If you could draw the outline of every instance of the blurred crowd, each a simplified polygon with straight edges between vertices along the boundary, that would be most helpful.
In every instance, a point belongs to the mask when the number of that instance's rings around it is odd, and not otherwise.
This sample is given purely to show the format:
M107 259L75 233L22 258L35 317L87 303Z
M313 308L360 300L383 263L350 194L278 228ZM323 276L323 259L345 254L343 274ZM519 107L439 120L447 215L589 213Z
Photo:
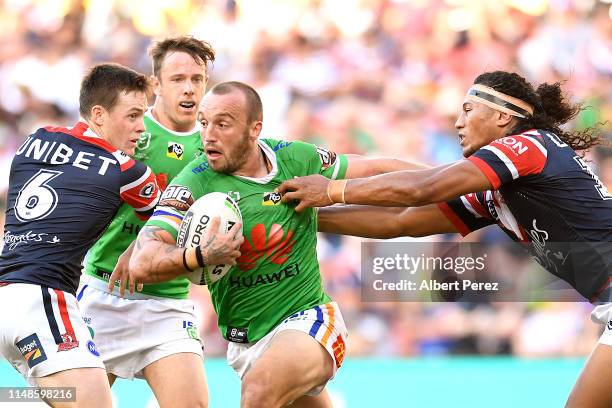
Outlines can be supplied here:
M210 72L210 85L225 80L240 80L250 83L261 93L264 105L264 137L306 140L340 152L393 156L431 164L445 163L462 157L454 125L465 91L479 73L498 69L516 71L535 84L560 80L575 100L584 102L585 109L570 126L578 129L597 125L609 137L612 131L612 4L603 0L410 0L259 0L178 0L170 2L161 0L0 0L0 173L0 207L4 213L10 163L14 151L33 129L46 124L69 125L78 120L78 91L81 77L92 63L113 60L148 74L152 71L146 50L152 39L187 33L212 43L218 57ZM360 282L360 238L321 235L319 245L321 266L329 294L340 303L350 334L350 353L354 356L402 356L460 354L510 354L522 356L561 356L585 355L592 347L602 329L588 321L591 306L585 303L363 303ZM191 295L201 306L201 329L209 355L221 355L227 346L218 333L206 288L197 287ZM612 189L612 152L602 146L587 153L587 158L604 183ZM487 230L471 235L471 241L501 239L497 231Z

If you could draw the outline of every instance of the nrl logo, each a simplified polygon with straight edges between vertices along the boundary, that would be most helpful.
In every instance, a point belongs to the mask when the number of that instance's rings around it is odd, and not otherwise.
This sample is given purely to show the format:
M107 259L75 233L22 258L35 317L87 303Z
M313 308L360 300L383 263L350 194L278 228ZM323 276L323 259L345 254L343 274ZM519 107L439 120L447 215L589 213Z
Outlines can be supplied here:
M138 140L136 144L137 149L141 150L146 149L149 147L151 138L151 133L149 132L143 132Z

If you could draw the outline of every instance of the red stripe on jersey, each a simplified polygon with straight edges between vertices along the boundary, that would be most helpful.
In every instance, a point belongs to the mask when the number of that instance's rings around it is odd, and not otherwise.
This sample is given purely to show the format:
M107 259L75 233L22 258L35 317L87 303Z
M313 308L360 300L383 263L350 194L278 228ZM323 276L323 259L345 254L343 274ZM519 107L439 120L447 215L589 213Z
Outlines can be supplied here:
M465 236L472 232L467 226L452 209L447 203L443 202L441 203L437 203L438 207L447 218L458 230L462 236Z
M467 159L478 167L488 179L494 189L498 189L501 185L501 182L498 176L492 168L483 160L477 157L472 156Z
M521 237L520 238L521 242L525 242L526 243L530 242L529 237L530 237L526 230L519 224L518 225L518 221L517 220L517 224L521 233Z
M43 127L46 131L54 133L62 133L69 134L71 135L74 128L72 130L64 127L54 126L46 126L44 127ZM75 127L80 125L82 123L80 122L79 122Z
M50 132L67 134L79 139L95 145L102 148L108 152L112 153L118 150L105 140L100 138L94 137L85 136L84 133L89 127L85 122L79 122L71 129L63 127L58 127L48 126L43 128Z
M62 321L67 335L70 336L71 340L70 342L77 342L77 338L70 320L67 308L65 299L64 292L60 291L61 290L54 289L58 300L58 305Z
M151 171L149 176L140 184L129 189L120 194L122 200L134 208L141 208L146 207L157 201L160 195L159 188L156 182L155 176ZM154 185L153 190L145 196L140 195L144 187L151 183Z
M135 165L135 160L131 159L130 160L120 166L121 171L123 172L128 170Z
M469 193L471 194L466 194L465 197L472 207L481 217L489 219L491 218L491 216L477 198L475 193Z
M520 135L509 136L496 140L490 144L500 150L514 165L517 170L519 177L540 173L545 166L547 157L540 149L531 138Z

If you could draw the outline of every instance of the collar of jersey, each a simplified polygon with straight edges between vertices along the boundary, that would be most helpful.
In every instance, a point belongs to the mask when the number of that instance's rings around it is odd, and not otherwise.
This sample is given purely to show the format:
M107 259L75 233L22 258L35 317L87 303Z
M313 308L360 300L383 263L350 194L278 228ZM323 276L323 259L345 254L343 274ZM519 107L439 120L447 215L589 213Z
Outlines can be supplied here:
M277 161L275 153L266 143L261 140L258 140L258 144L259 146L267 157L272 165L272 170L265 176L260 178L256 178L236 175L236 177L254 182L260 184L267 184L277 175L278 171Z
M153 107L149 107L149 109L145 112L145 116L155 123L155 124L163 129L168 132L176 136L190 136L197 132L201 131L201 125L197 120L194 127L191 131L183 132L179 132L171 130L163 125L154 117L152 113Z

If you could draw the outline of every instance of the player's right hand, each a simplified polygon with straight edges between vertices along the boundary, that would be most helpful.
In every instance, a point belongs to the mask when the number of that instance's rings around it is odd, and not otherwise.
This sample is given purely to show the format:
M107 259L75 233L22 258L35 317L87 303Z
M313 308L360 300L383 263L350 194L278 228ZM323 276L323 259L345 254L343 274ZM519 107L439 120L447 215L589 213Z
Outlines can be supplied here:
M116 265L109 279L108 286L109 292L113 293L117 280L119 284L119 293L121 297L124 297L126 287L129 281L129 291L132 295L136 287L136 281L129 279L129 262L131 255L131 246L119 257ZM138 291L142 291L142 284L138 284Z
M241 255L239 249L244 240L241 231L242 224L238 223L234 224L227 233L218 232L220 221L220 217L214 217L211 221L211 223L204 233L201 245L202 254L206 265L235 265L237 258Z

